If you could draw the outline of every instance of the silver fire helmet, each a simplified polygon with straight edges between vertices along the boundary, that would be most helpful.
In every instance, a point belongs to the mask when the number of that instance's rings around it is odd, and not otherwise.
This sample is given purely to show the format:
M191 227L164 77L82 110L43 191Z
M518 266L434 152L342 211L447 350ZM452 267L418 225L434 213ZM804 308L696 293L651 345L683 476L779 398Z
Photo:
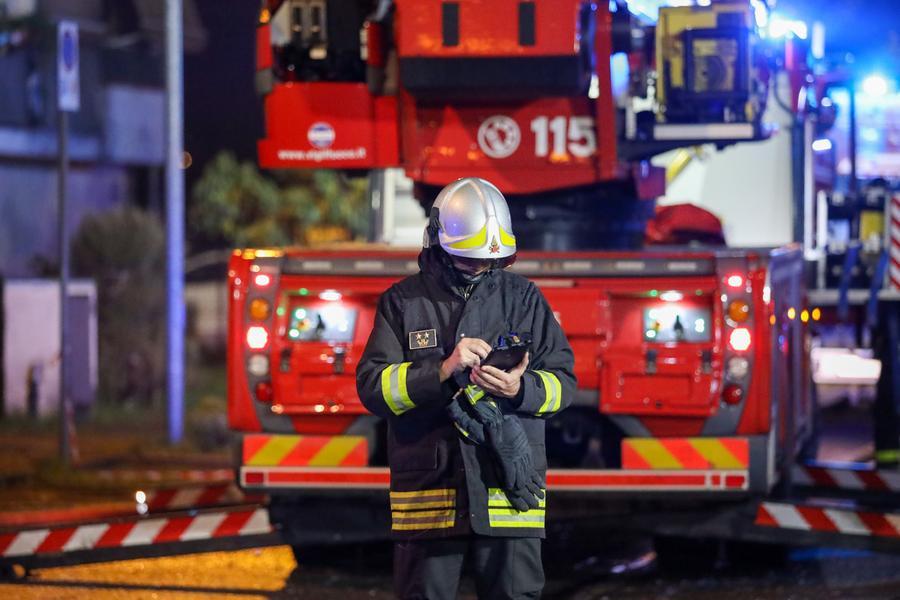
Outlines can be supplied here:
M436 197L432 210L432 220L425 232L425 247L433 243L433 227L437 226L437 241L448 254L461 258L487 260L508 258L516 254L516 242L512 230L510 213L506 200L498 188L486 180L472 177L459 179L445 186ZM436 216L437 224L433 222Z

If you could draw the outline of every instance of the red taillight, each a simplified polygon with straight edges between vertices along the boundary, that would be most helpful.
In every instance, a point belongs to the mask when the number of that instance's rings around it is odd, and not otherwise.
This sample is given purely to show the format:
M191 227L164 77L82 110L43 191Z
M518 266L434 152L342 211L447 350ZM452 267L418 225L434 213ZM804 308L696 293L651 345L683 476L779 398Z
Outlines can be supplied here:
M255 395L257 400L263 402L270 403L273 398L273 392L271 384L268 382L258 382L255 387Z
M742 388L736 385L730 385L725 388L723 394L723 400L727 403L733 405L740 403L743 398L743 392Z
M247 329L246 340L249 348L255 350L262 350L267 346L269 334L266 328L261 326L253 326Z
M734 351L741 352L748 350L750 348L752 340L750 330L744 327L740 327L733 330L732 331L729 338L729 345Z

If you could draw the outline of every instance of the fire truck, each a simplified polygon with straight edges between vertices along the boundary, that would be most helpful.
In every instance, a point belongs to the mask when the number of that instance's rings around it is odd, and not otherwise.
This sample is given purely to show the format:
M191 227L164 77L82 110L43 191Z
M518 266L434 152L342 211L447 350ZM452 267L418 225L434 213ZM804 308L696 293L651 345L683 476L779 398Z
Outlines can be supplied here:
M662 7L655 23L642 22L622 1L548 0L264 0L257 30L257 87L263 98L266 132L257 149L264 168L333 168L356 174L398 166L414 181L417 200L426 208L440 187L462 176L480 176L496 184L508 198L520 252L513 270L535 281L549 301L573 348L579 389L573 406L548 423L550 514L599 516L612 499L629 507L625 514L657 532L772 539L759 532L786 532L796 542L818 527L796 525L814 513L776 501L799 479L793 465L815 442L815 413L809 386L803 258L798 247L752 250L711 247L640 248L646 223L664 186L664 174L647 159L671 149L712 142L720 146L765 139L764 113L770 77L753 18L763 2L711 2L704 6ZM229 265L228 410L230 426L241 435L239 482L244 489L271 495L270 518L291 543L385 538L390 528L384 423L363 408L355 391L355 369L372 326L377 297L394 282L417 271L416 251L364 246L339 250L235 249Z

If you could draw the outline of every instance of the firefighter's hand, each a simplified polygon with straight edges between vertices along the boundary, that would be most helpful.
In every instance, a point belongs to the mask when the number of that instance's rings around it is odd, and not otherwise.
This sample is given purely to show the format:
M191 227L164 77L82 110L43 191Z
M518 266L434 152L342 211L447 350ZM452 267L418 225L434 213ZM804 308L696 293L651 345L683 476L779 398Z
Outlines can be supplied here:
M521 379L529 363L529 353L526 353L522 361L514 368L507 372L492 366L474 366L469 379L480 387L487 393L495 397L513 398L518 394L521 384Z
M442 383L448 379L454 374L469 368L477 366L491 351L491 346L483 340L476 338L462 338L454 349L452 354L448 358L444 360L440 368L440 380Z

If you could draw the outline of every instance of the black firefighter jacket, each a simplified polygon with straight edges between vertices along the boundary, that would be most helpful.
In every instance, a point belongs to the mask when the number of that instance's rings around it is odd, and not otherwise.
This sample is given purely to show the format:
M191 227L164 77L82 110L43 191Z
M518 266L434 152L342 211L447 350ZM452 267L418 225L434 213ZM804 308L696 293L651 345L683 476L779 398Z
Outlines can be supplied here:
M462 440L444 410L457 387L453 380L440 384L439 367L462 337L477 337L493 345L499 336L510 332L533 334L532 352L518 398L500 401L503 410L517 413L530 441L534 464L546 476L545 419L564 409L573 399L576 383L573 373L573 353L546 300L536 286L526 278L501 270L490 271L471 291L469 297L449 283L451 278L435 249L423 250L419 260L421 272L396 283L380 297L372 332L357 368L357 389L364 406L388 421L388 460L391 472L390 496L393 534L396 539L445 537L473 533L492 536L543 537L545 506L520 513L512 508L499 485L489 448Z

